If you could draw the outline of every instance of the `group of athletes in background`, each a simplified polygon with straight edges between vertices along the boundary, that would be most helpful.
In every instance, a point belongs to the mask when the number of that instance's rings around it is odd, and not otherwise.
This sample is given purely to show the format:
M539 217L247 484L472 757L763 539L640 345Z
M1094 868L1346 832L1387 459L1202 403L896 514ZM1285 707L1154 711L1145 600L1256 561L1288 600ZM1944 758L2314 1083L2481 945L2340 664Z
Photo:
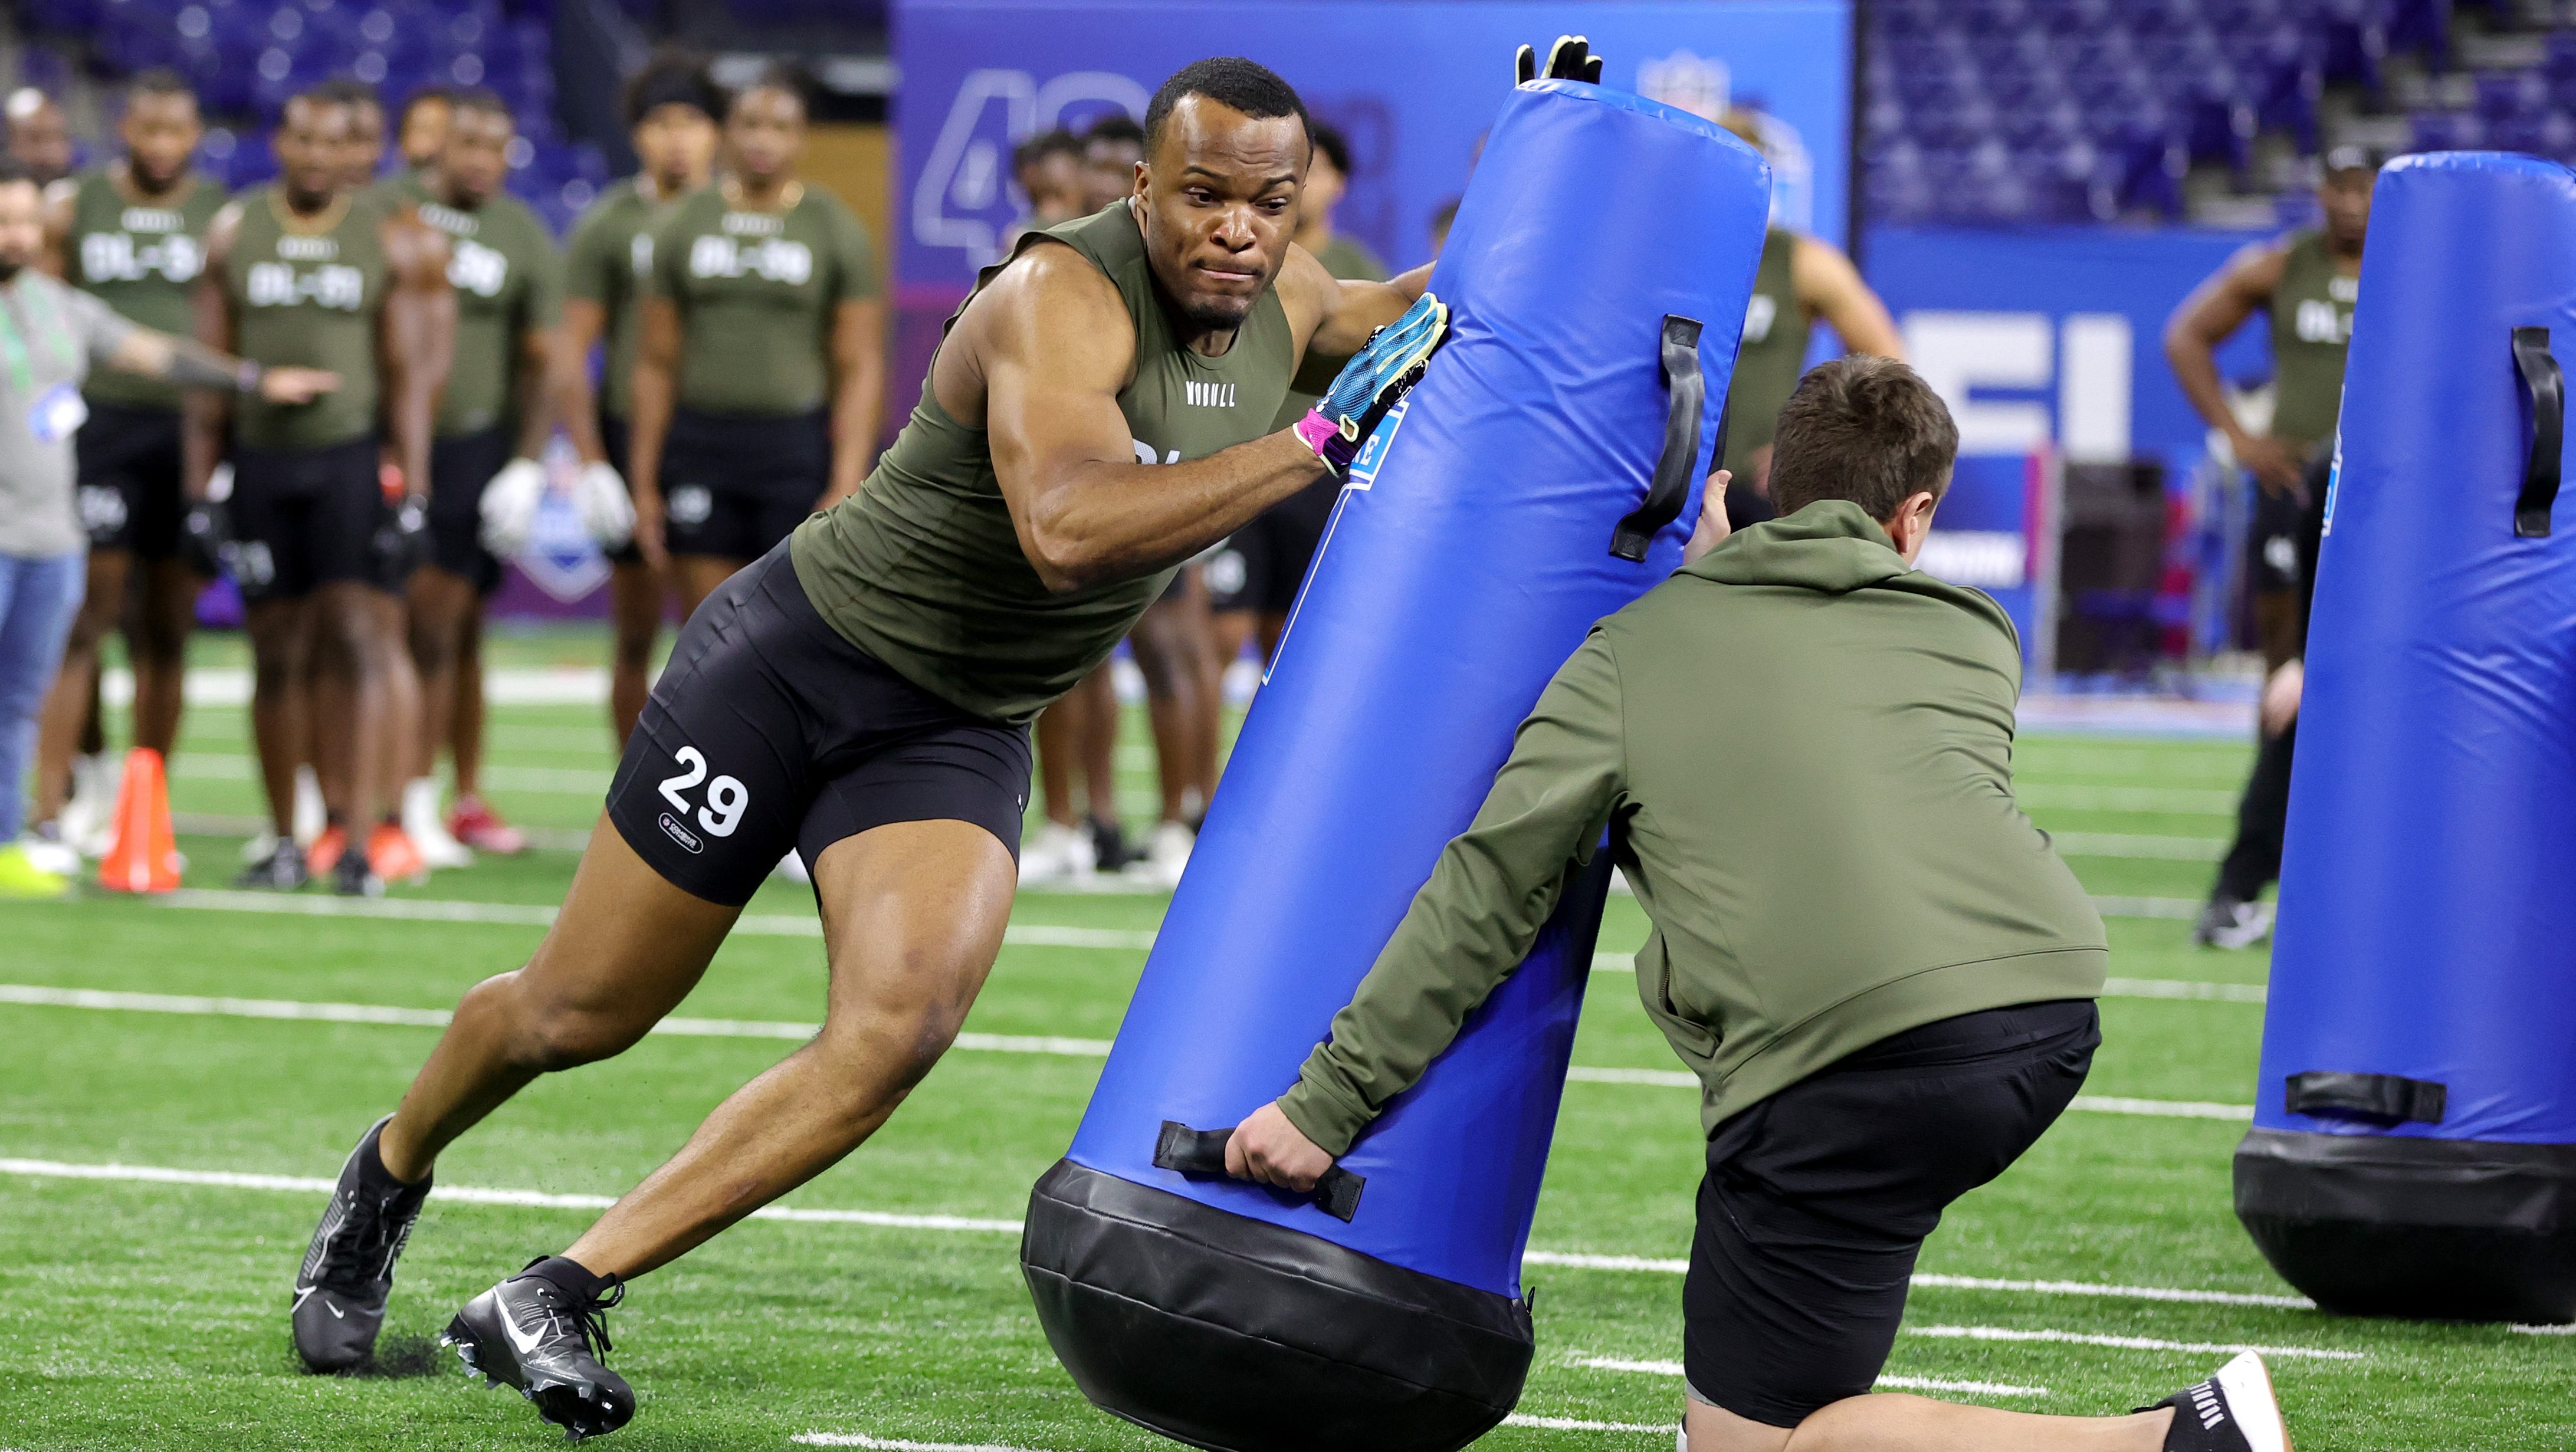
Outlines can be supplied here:
M785 73L728 97L694 61L660 57L629 86L628 123L641 170L598 196L559 255L544 225L504 188L515 129L507 104L487 91L415 95L392 125L371 89L342 80L295 98L276 133L280 179L234 200L189 164L202 132L193 93L173 74L147 73L128 86L118 157L76 178L63 110L32 88L7 100L9 154L47 186L54 269L131 319L270 363L332 368L345 386L311 405L237 404L127 374L98 374L78 445L89 589L42 719L31 851L66 878L103 846L118 775L100 734L100 642L121 627L133 670L133 742L169 755L178 741L185 645L218 542L191 534L190 503L220 497L255 661L253 719L272 828L248 844L244 883L290 889L319 874L350 893L526 843L483 799L482 608L534 518L547 442L559 427L582 462L576 502L611 557L611 718L621 744L642 710L660 627L865 477L878 435L885 319L865 228L835 196L797 180L807 96ZM2255 481L2254 619L2266 666L2262 749L2197 937L2231 948L2260 941L2270 922L2257 898L2278 870L2310 579L2376 158L2347 147L2323 160L2324 225L2242 253L2178 309L2165 343L2179 383ZM1119 871L1177 882L1218 774L1225 665L1274 653L1336 498L1322 483L1276 507L1184 571L1129 638L1161 772L1157 822L1140 845L1124 833L1115 788L1120 706L1106 667L1046 711L1036 728L1044 822L1021 855L1024 883L1067 883ZM1850 351L1904 356L1892 318L1839 250L1778 226L1766 239L1728 403L1729 511L1740 525L1765 517L1768 434L1822 320ZM1134 119L1029 137L1013 155L1030 229L1086 216L1128 194L1143 138ZM1384 279L1387 265L1334 221L1353 167L1347 139L1320 123L1295 239L1338 278ZM2244 421L2221 381L2214 348L2254 313L2268 314L2276 373L2269 420ZM445 747L457 795L443 815L433 766ZM1758 147L1758 117L1736 111L1723 122ZM1456 204L1433 221L1435 256ZM604 348L595 401L587 360ZM379 177L390 131L398 169ZM1313 402L1292 392L1283 422Z

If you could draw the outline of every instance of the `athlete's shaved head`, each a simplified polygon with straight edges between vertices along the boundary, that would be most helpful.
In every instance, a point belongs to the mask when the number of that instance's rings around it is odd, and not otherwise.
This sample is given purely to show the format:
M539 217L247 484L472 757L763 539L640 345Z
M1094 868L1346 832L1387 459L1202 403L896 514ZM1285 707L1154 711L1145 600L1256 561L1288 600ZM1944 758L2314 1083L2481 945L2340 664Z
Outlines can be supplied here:
M1174 75L1156 93L1145 117L1145 156L1138 170L1133 205L1155 273L1192 325L1213 332L1238 328L1283 267L1298 220L1298 202L1312 148L1308 119L1296 92L1272 72L1246 59L1224 58L1193 63Z

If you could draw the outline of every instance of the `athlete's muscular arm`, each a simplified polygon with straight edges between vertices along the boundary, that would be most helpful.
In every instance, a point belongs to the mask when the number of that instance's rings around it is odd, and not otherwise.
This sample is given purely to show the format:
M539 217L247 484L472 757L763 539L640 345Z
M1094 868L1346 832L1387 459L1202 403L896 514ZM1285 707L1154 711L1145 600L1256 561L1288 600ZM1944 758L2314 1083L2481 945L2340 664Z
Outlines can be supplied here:
M1134 366L1134 325L1116 289L1100 272L1066 247L1036 247L983 291L951 339L960 376L938 379L942 405L964 420L976 412L950 406L981 384L984 420L994 467L1025 553L1047 588L1062 593L1093 583L1143 575L1186 559L1326 473L1315 453L1286 430L1190 462L1140 465L1117 398Z
M229 255L237 236L240 214L238 203L219 210L208 231L204 265L192 288L191 298L196 338L200 345L229 355L235 348L236 321L227 285ZM231 396L209 390L192 390L183 395L182 478L187 499L205 501L213 471L222 458L231 415Z
M832 453L828 487L816 508L825 509L857 492L871 462L879 426L883 379L883 303L876 298L846 299L834 305L830 342Z
M426 498L430 485L430 455L436 405L452 365L457 305L447 278L448 250L444 235L406 216L395 216L379 225L390 277L378 324L379 365L384 379L388 441L403 474L406 491L416 498Z
M1303 312L1312 318L1302 356L1347 357L1359 351L1377 328L1393 323L1424 293L1433 265L1425 264L1385 282L1334 279L1304 248L1293 245L1277 285L1283 302L1294 322Z
M561 319L550 331L549 376L554 414L562 423L583 462L605 462L606 454L597 426L596 402L587 364L593 346L603 334L607 316L605 307L594 301L568 298L562 305Z
M46 189L42 212L43 244L37 260L38 268L67 281L76 209L77 183L69 177Z
M662 517L659 465L675 407L678 363L685 332L678 306L668 298L648 295L640 300L636 358L632 368L629 431L629 480L637 508L639 533L647 520L659 521Z
M1885 305L1867 285L1846 255L1830 244L1800 236L1793 247L1791 261L1792 288L1798 302L1832 326L1849 353L1874 355L1904 361L1903 341Z
M2225 435L2238 460L2252 470L2266 491L2294 490L2299 488L2302 462L2287 444L2246 432L2228 405L2214 354L2217 347L2250 317L2269 304L2283 277L2288 253L2275 245L2257 244L2245 248L2191 294L2172 315L2163 338L2166 358L2181 388L2202 418Z

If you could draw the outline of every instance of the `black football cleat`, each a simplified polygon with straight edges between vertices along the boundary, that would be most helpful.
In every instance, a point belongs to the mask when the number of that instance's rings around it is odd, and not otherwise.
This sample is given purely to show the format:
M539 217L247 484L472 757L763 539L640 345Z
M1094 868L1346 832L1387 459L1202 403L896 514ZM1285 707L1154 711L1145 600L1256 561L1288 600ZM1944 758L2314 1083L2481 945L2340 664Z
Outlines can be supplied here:
M627 1424L636 1407L632 1388L599 1360L612 1349L604 1313L623 1299L623 1282L610 1276L603 1295L585 1295L535 1271L549 1260L542 1256L521 1273L474 1298L453 1318L441 1340L455 1347L468 1370L486 1377L487 1385L514 1387L531 1402L546 1421L565 1428L570 1442L614 1431Z
M389 1296L393 1271L431 1186L429 1180L406 1186L384 1172L373 1151L388 1116L370 1129L344 1164L328 1208L312 1240L297 1277L291 1315L296 1351L310 1370L323 1373L351 1372L370 1365Z
M233 882L237 889L293 891L305 886L310 876L303 850L290 839L280 839L264 857L247 865Z

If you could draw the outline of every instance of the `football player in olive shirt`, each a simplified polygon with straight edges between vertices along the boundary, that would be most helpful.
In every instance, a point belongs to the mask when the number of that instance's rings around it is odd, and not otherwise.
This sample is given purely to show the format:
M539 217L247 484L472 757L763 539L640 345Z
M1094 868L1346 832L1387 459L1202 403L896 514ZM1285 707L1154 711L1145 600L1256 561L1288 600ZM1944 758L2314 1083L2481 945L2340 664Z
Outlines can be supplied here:
M631 390L642 297L652 266L652 235L682 199L706 185L712 171L724 98L700 61L672 56L650 64L630 82L625 99L631 139L642 170L602 192L576 228L569 243L564 323L566 346L575 358L586 360L595 341L606 349L598 395L597 428L608 458L633 491L635 525L630 543L610 553L612 630L611 720L621 752L645 703L651 659L669 594L660 494L639 488L629 461Z
M1303 108L1285 81L1245 60L1188 66L1159 91L1148 116L1159 146L1134 198L1022 241L957 314L900 440L862 488L718 590L684 630L633 737L562 914L530 965L475 988L394 1114L360 1139L311 1248L296 1329L307 1350L352 1363L369 1353L391 1288L392 1258L424 1201L437 1153L539 1075L622 1051L688 994L781 852L794 845L811 864L831 962L828 1022L819 1036L727 1101L681 1151L572 1246L469 1302L446 1333L476 1368L529 1392L541 1414L582 1436L615 1429L634 1413L633 1391L601 1362L583 1330L620 1281L660 1267L847 1155L877 1129L947 1049L999 951L1015 883L1013 855L1028 789L1027 721L1105 657L1182 561L1349 459L1446 331L1445 308L1421 292L1428 270L1383 285L1336 282L1289 239L1308 148ZM1355 359L1344 396L1369 405L1271 432L1276 405L1308 348Z
M881 400L883 313L873 256L862 224L838 198L797 178L806 125L806 84L795 73L778 69L733 97L722 129L729 174L684 200L656 233L632 389L631 467L641 492L658 496L684 614L690 614L724 579L769 550L809 514L854 494L874 458Z
M591 465L603 458L574 359L559 334L561 266L551 235L531 208L504 190L516 125L506 102L489 90L471 89L440 94L442 147L431 169L403 179L420 220L449 238L448 278L458 306L454 360L439 400L430 468L429 555L406 584L411 653L420 677L423 709L404 798L404 827L434 867L471 861L466 845L507 853L525 844L478 796L483 720L481 629L482 604L502 581L502 562L485 546L486 488L532 501L544 492L541 456L568 393L581 393L579 410L565 420L576 451ZM433 766L442 742L452 751L458 797L453 822L441 822Z
M322 366L341 376L341 391L308 405L278 406L192 394L187 402L186 477L191 500L205 500L219 458L234 464L231 520L240 537L235 557L255 663L253 723L279 844L254 868L247 885L293 888L310 872L330 871L340 892L377 893L387 866L417 859L396 823L378 815L399 769L383 755L397 740L391 679L398 665L408 677L401 608L390 582L406 577L424 527L434 402L444 380L454 321L444 238L414 222L355 207L343 187L353 117L348 103L310 92L290 101L274 140L281 178L226 205L209 228L207 264L194 298L199 341L260 363ZM299 858L291 836L294 775L306 729L329 796L335 774L347 792L311 861ZM378 431L382 419L408 496L390 506L380 484ZM293 686L309 675L314 683L308 727L298 729Z
M38 755L35 831L50 839L74 777L74 746L94 712L100 645L110 627L126 621L127 652L135 677L133 744L170 756L178 737L185 647L203 580L183 551L179 388L120 372L99 372L83 388L89 416L77 439L80 514L89 535L86 593L44 713ZM221 185L189 168L202 131L195 94L175 72L145 71L129 83L119 133L124 155L79 178L58 182L47 200L46 230L55 272L123 315L157 331L184 335L194 329L187 291L203 266L205 228L226 199ZM114 764L101 754L82 773L112 778ZM129 580L140 573L137 610L126 615ZM55 871L77 867L54 855Z

